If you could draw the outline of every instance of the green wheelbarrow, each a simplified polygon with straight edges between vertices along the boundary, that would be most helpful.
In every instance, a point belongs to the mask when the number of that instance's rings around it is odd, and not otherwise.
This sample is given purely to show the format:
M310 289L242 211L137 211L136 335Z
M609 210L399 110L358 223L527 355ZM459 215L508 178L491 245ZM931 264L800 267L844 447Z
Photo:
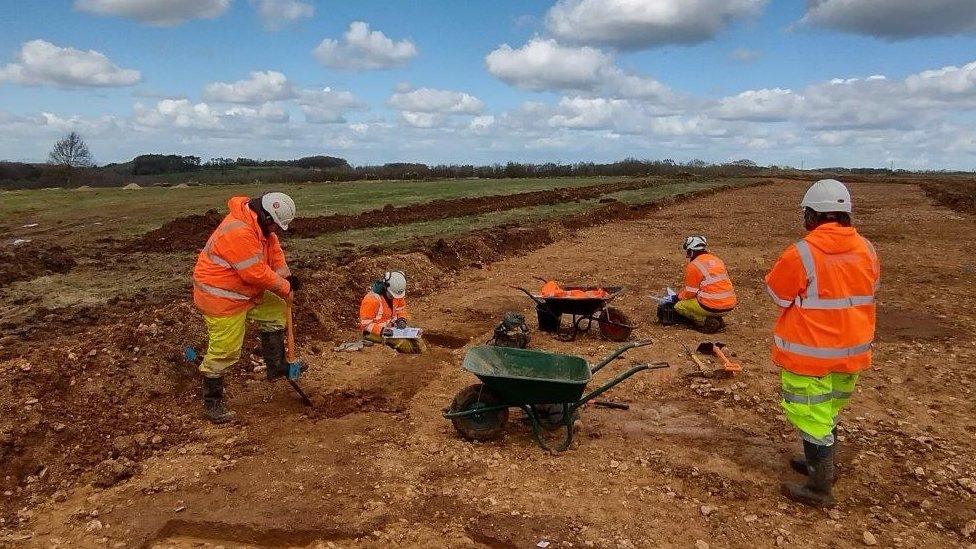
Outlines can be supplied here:
M470 349L463 362L463 368L477 376L482 383L469 386L456 395L450 407L442 416L451 420L458 433L467 440L484 441L495 439L503 433L511 407L521 408L531 424L534 438L544 450L560 452L571 446L573 438L573 425L580 407L640 371L669 367L667 363L644 364L636 365L591 392L586 393L586 389L594 374L628 350L649 345L650 341L627 343L591 367L584 358L535 350L489 346L480 346ZM564 440L553 448L543 438L543 429L555 430L565 428Z

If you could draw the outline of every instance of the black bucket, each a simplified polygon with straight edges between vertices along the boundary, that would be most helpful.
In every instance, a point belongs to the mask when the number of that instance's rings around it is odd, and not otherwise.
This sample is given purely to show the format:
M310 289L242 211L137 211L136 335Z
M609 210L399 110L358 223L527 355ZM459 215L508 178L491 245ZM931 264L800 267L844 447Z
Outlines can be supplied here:
M548 333L555 333L559 331L561 320L561 315L552 312L546 304L537 304L536 306L538 321L538 327L540 331Z

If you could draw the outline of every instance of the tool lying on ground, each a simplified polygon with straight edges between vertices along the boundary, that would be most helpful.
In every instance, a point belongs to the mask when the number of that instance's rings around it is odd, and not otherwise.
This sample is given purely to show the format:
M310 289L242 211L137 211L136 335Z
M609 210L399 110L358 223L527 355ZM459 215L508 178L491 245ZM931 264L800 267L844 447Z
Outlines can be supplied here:
M624 410L629 410L630 408L629 404L615 402L611 401L598 400L594 402L594 405L598 407L605 408Z
M306 406L312 406L312 402L310 399L297 383L298 378L305 367L301 360L296 358L296 349L293 323L292 304L289 299L287 306L286 328L287 346L286 362L287 372L286 378L288 382L300 397Z
M598 371L628 350L649 345L650 341L627 343L591 367L582 357L506 347L480 346L472 348L464 358L463 368L477 376L482 383L471 385L458 393L443 417L451 420L458 433L467 440L482 441L494 439L502 435L511 407L521 408L530 421L534 437L541 448L551 452L559 452L569 448L573 438L573 426L578 410L588 402L640 371L670 367L667 363L641 364L634 366L593 391L586 393L587 385ZM554 448L548 445L543 437L543 428L550 430L565 429L565 439Z
M699 353L718 357L722 363L725 372L732 373L741 372L743 368L741 364L731 361L723 350L727 345L722 342L703 342L698 346L697 351Z
M699 375L707 377L714 373L706 369L705 365L702 361L698 356L694 354L688 346L683 344L683 347L688 357L696 364L698 368L698 372L694 372L688 375Z

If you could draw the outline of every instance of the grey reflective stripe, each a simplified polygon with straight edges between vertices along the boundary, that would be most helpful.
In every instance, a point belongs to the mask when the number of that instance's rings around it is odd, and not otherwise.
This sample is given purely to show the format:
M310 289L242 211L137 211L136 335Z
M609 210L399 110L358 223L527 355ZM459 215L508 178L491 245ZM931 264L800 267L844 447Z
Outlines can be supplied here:
M719 293L715 293L703 292L699 291L698 297L709 299L722 299L736 296L735 295L735 291L731 291Z
M235 292L219 288L198 282L193 282L201 291L219 297L227 298L233 300L250 301L251 297Z
M708 270L707 272L707 267L698 261L697 260L692 262L693 265L700 271L703 276L707 278L709 275Z
M799 299L799 306L806 309L843 309L857 306L870 305L875 304L875 297L873 296L853 296L845 298L839 298L825 299L815 298Z
M256 255L249 258L233 264L232 267L236 270L242 270L254 265L260 262L264 256L262 252Z
M814 260L808 243L804 240L800 240L795 245L799 255L805 271L807 279L807 295L817 297L819 293ZM803 305L798 303L801 307Z
M787 352L810 357L827 359L851 357L865 353L871 350L872 342L845 348L823 347L814 347L791 342L784 340L779 335L774 335L774 342L777 348Z
M800 434L801 438L816 445L821 446L830 446L834 445L835 441L835 437L832 433L828 433L825 437L821 438L817 438L801 430L800 429Z
M291 275L291 273L289 268L286 264L276 269L275 270L276 274L285 278L286 278Z
M769 295L777 305L783 308L787 308L791 306L793 302L791 301L782 299L777 296L770 286L766 285L766 290Z
M685 289L685 291L696 293L699 291L699 288L692 287L688 286L686 286Z
M841 298L820 298L814 259L809 244L804 240L800 240L795 245L804 268L807 280L806 298L797 297L794 302L799 308L824 310L837 309L844 309L858 306L871 305L875 303L875 296L853 296ZM874 249L870 242L862 238L873 256ZM878 289L880 280L875 283L874 290Z
M729 276L726 274L716 276L712 277L706 275L705 279L702 282L703 285L707 285L712 284L723 281L730 280Z
M783 400L787 402L808 405L816 405L831 401L833 398L832 393L821 394L817 395L799 395L790 393L783 391L781 394Z
M204 250L209 259L214 263L218 265L229 269L233 268L231 264L225 260L208 249Z

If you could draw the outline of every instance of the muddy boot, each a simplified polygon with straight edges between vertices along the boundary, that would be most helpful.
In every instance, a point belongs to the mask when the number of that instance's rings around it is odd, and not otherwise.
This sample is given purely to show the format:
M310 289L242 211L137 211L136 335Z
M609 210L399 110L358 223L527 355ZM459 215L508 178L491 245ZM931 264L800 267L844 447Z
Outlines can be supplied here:
M807 449L807 444L804 442L804 457L795 457L790 459L790 465L793 470L800 474L808 476L812 473L808 463L811 459ZM838 450L837 428L835 427L832 432L834 436L833 452L835 457L837 456ZM835 463L833 483L836 484L838 475L838 469Z
M834 505L834 500L831 493L833 481L834 463L834 448L830 446L820 446L804 441L804 450L807 457L810 470L809 478L805 484L783 483L781 487L783 494L791 500L811 506L822 507L829 507Z
M207 418L214 423L224 423L229 421L235 417L235 413L226 409L223 400L223 379L219 377L215 378L204 377L203 381L204 409L204 413Z
M262 354L266 367L266 378L270 380L287 375L287 366L285 356L285 330L278 330L269 332L265 331L260 332Z

